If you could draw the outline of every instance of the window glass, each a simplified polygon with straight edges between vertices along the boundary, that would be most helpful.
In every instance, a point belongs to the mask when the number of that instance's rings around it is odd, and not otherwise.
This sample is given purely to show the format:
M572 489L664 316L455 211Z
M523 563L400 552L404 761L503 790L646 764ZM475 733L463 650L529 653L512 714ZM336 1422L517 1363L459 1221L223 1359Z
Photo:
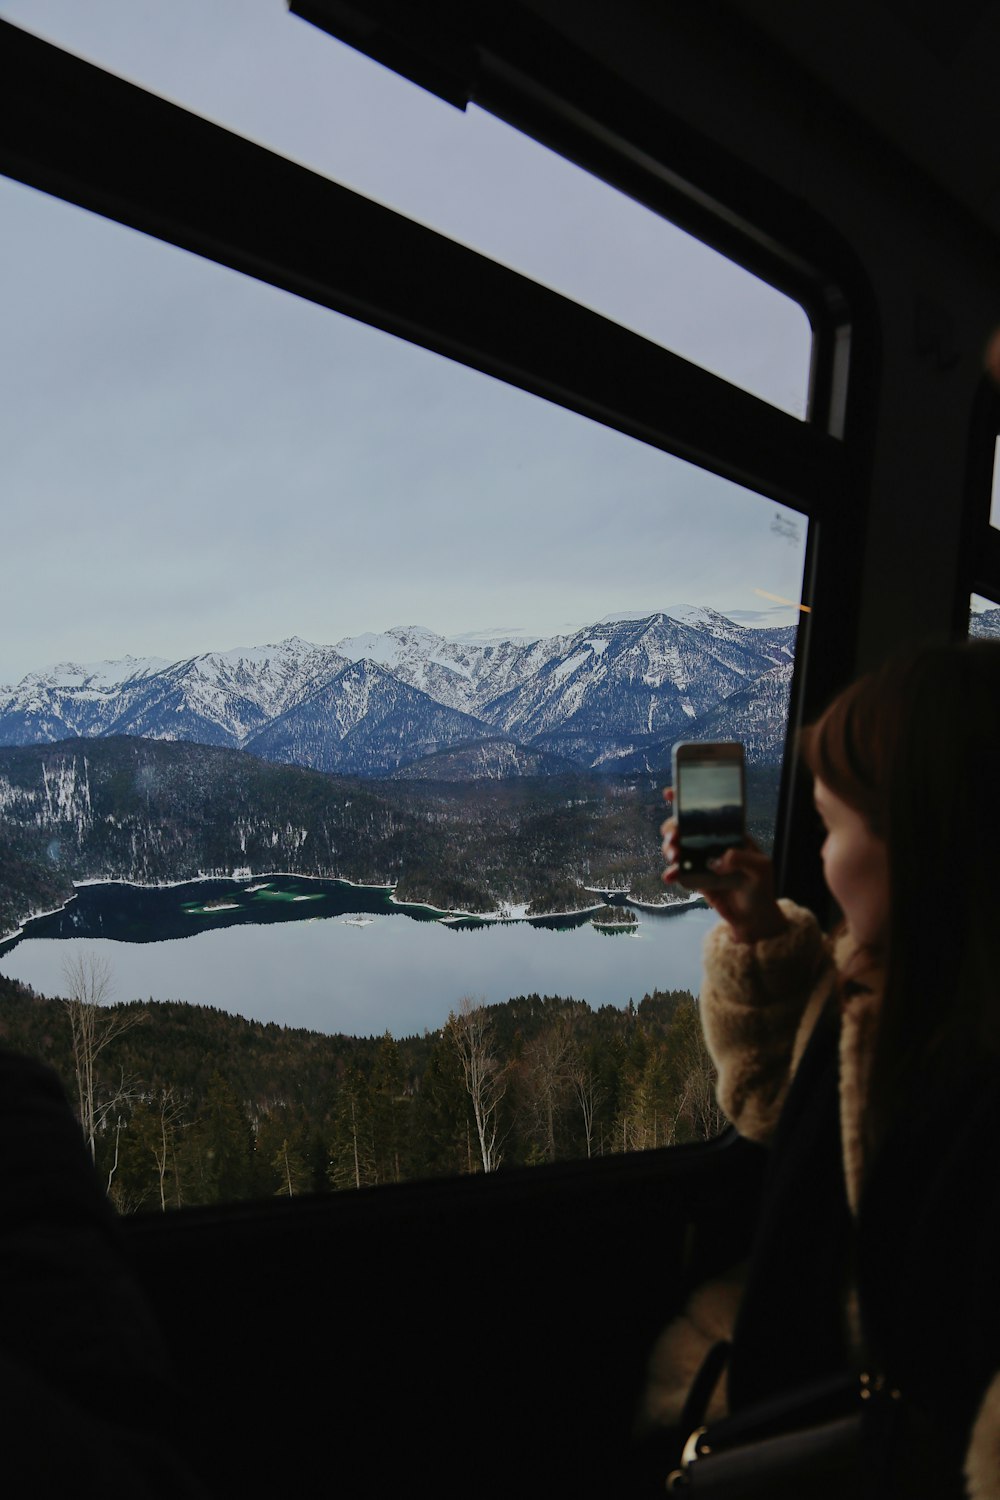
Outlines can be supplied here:
M974 593L970 600L969 633L971 637L1000 637L1000 607L995 601Z
M693 1008L708 911L659 883L660 794L675 739L739 737L748 745L751 829L766 844L773 824L803 573L805 522L792 510L492 378L9 181L0 185L4 351L0 435L8 509L5 609L20 625L0 641L1 1006L7 1045L38 1051L60 1070L76 1099L71 1007L97 1006L106 1037L90 1112L97 1165L122 1209L146 1209L354 1185L696 1139L719 1126ZM474 1047L490 1060L492 1134L476 1135L465 1066Z
M0 0L1 16L446 234L607 316L795 416L805 417L811 346L809 322L798 304L663 219L476 107L462 113L288 13L278 0L101 0Z
M1000 527L1000 435L998 435L995 445L991 500L990 525L994 527Z

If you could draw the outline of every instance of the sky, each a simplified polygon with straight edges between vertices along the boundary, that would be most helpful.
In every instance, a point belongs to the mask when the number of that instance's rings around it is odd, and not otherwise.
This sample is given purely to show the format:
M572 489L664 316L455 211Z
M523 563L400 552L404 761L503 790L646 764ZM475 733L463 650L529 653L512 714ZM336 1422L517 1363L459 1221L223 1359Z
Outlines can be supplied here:
M0 178L0 461L7 626L0 641L0 685L58 663L152 656L170 659L299 637L319 643L415 623L449 636L496 632L564 634L614 613L707 604L746 624L794 623L801 584L805 522L790 510L504 383L10 181ZM800 308L686 235L480 110L457 111L289 14L279 0L0 0L1 16L492 256L801 416L808 372L809 328Z

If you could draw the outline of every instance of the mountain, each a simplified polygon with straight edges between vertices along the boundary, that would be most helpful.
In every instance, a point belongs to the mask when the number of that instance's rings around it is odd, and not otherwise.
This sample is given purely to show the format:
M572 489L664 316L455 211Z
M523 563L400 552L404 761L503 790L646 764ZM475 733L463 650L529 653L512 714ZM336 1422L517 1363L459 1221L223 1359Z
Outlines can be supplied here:
M792 663L777 666L730 696L697 720L696 731L652 741L643 748L621 758L615 769L626 775L644 772L669 774L674 738L740 740L744 746L747 766L780 766L784 747L792 672Z
M579 771L579 766L566 758L523 747L503 738L492 738L463 744L454 749L442 750L411 763L397 771L395 779L452 782L479 780L505 780L512 777L533 776L565 776Z
M1000 608L994 608L970 614L969 627L970 636L976 638L1000 638Z
M264 758L345 773L375 776L394 774L430 755L487 742L521 749L450 759L448 777L465 763L473 774L524 775L533 755L554 756L582 768L625 771L663 763L663 748L678 738L749 737L758 759L780 755L796 629L749 629L708 608L684 607L637 616L611 616L568 636L448 639L416 625L347 638L330 647L291 638L277 645L208 653L174 663L129 658L88 667L64 665L0 691L0 744L21 745L123 734L161 740L183 740L251 751Z
M171 666L167 661L157 658L128 658L87 666L66 661L47 671L27 675L15 689L0 689L0 733L5 744L25 744L60 740L68 736L109 733L116 716L132 699L145 691L146 681Z
M618 619L598 624L569 638L523 685L510 691L484 709L484 718L521 741L592 767L617 768L646 746L681 737L710 737L697 728L706 714L792 658L795 630L759 632L740 627L713 611L702 610L689 622L661 612L641 619Z
M391 773L408 762L489 734L489 728L479 720L438 703L426 693L414 689L369 659L348 663L327 684L274 720L266 729L246 742L246 749L264 759L305 766L324 771L380 777Z
M334 650L292 638L277 645L208 653L173 664L159 659L126 659L87 666L64 664L45 672L32 674L11 690L0 690L0 744L27 744L59 740L68 736L97 737L126 734L159 739L180 739L239 748L252 735L344 666L346 660Z
M365 659L378 663L404 682L440 702L459 711L479 715L495 698L529 680L553 654L560 650L560 638L543 640L505 639L473 643L449 640L419 626L394 628L383 633L361 635L340 641L336 649L352 661Z

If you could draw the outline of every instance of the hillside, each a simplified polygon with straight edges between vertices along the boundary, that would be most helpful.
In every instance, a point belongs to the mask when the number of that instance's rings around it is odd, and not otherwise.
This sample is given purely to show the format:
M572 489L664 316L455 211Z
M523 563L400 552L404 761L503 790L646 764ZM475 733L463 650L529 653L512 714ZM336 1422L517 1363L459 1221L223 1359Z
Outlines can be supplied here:
M442 1017L442 1028L421 1037L354 1038L254 1022L216 1009L175 1003L132 1004L99 1010L96 1024L124 1016L133 1023L102 1054L95 1087L96 1167L120 1212L337 1190L481 1169L472 1112L456 1045L457 1018ZM639 1149L705 1137L720 1127L692 997L683 991L646 995L637 1007L593 1009L576 999L527 995L482 1009L484 1041L504 1083L499 1116L501 1166ZM0 977L0 1045L41 1058L58 1072L71 1099L78 1097L65 1004Z
M174 882L202 875L260 875L278 871L394 886L400 900L421 901L448 910L491 912L503 904L529 905L536 914L593 905L585 886L631 887L646 900L666 895L659 881L659 824L664 814L657 777L603 778L589 773L471 781L370 781L273 764L242 752L178 742L108 738L0 749L0 931L9 933L34 912L50 910L70 897L74 881L120 879L139 884ZM777 772L759 770L749 776L751 832L767 845L773 825Z

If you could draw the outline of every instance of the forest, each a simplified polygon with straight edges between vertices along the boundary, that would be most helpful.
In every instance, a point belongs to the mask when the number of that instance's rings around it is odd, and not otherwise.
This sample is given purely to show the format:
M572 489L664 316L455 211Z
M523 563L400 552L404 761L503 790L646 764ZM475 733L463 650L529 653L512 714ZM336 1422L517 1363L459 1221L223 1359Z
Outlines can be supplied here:
M114 738L0 749L0 935L14 932L30 915L62 906L81 880L123 879L141 886L214 875L290 873L393 886L398 900L426 903L441 910L489 913L508 903L523 904L530 916L593 906L588 889L629 890L641 901L668 899L659 877L659 828L664 809L657 777L600 777L593 773L461 783L365 781L260 761L243 752L187 743ZM748 830L766 849L772 838L778 770L755 766L748 777Z
M490 1171L563 1159L639 1150L712 1137L722 1126L694 999L687 991L655 992L622 1010L555 996L524 995L488 1007L467 996L439 1030L402 1038L331 1035L252 1021L211 1007L172 1002L105 1004L109 976L93 958L67 965L65 995L49 998L0 976L0 1045L41 1058L57 1072L78 1118L100 1179L119 1213L158 1212L191 1205L327 1193L444 1175Z

